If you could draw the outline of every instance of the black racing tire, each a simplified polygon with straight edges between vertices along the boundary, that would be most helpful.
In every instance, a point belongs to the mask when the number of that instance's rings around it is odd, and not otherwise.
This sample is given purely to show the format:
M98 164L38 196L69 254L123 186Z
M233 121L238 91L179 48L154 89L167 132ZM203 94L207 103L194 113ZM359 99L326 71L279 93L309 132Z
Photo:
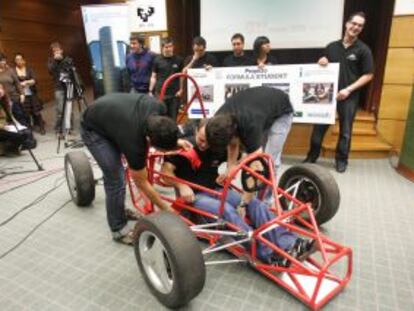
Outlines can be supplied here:
M301 164L290 168L284 172L279 181L279 187L285 190L296 183L301 179L303 180L299 187L296 197L299 200L303 202L311 202L316 220L319 226L327 222L335 216L339 208L340 202L340 194L338 185L331 173L327 170L315 164ZM282 197L280 200L281 206L284 210L290 208L287 200ZM309 219L305 215L304 219Z
M65 155L64 164L65 162L65 173L66 179L71 196L73 201L77 206L82 207L86 207L90 206L95 197L95 182L93 174L93 171L88 158L84 152L80 151L73 151L75 152L70 152Z
M135 233L135 242L134 247L136 259L141 273L147 285L154 296L165 306L169 308L177 308L185 305L200 293L204 286L205 282L206 272L204 260L200 247L195 236L191 231L187 224L183 221L178 216L168 212L159 212L144 217L137 223Z

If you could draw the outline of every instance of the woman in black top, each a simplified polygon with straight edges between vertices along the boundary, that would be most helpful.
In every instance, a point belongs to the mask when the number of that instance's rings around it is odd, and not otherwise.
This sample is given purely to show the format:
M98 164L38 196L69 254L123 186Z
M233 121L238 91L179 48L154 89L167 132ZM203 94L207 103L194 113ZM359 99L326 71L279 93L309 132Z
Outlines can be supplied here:
M28 125L27 118L24 112L21 104L24 102L24 95L18 79L14 72L7 64L6 56L2 53L0 53L0 82L3 86L6 92L10 98L13 104L11 108L14 116L22 125Z
M29 67L26 66L26 61L23 54L17 53L14 58L16 66L14 71L18 78L20 82L21 87L23 90L25 97L23 104L23 108L26 114L29 118L33 119L33 125L39 126L40 132L43 136L45 133L45 123L42 117L41 112L43 109L43 104L39 99L37 95L36 80L34 71Z
M271 48L270 41L267 37L263 36L260 36L255 39L253 46L254 61L254 65L258 65L259 67L263 67L266 65L273 65L277 64L277 62L276 58L270 55Z

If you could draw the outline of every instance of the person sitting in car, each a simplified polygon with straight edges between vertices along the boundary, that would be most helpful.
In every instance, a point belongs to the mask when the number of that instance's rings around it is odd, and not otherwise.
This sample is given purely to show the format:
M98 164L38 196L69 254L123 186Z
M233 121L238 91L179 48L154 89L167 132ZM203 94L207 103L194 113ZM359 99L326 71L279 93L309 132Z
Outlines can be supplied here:
M221 192L223 187L217 183L219 175L218 170L219 165L226 160L226 153L221 154L215 154L212 150L208 148L206 137L206 126L208 120L204 119L196 126L194 137L187 139L194 145L193 149L179 151L178 154L166 156L163 163L162 172L167 175L179 178L204 187ZM227 221L235 225L241 230L245 232L250 232L275 218L275 215L269 209L268 205L258 199L248 196L243 200L243 196L234 190L230 190L226 198L223 217ZM275 229L263 235L277 246L291 254L294 257L300 258L309 253L314 248L315 242L303 238L281 226L279 226ZM187 185L164 178L165 183L173 186L177 189L179 194L186 202L191 204L198 209L205 211L211 214L218 215L221 204L221 199L207 192L194 189ZM290 262L283 257L278 255L271 249L259 243L257 253L259 258L266 263L273 263L282 266L289 266ZM251 225L247 224L245 220L245 214L250 219Z

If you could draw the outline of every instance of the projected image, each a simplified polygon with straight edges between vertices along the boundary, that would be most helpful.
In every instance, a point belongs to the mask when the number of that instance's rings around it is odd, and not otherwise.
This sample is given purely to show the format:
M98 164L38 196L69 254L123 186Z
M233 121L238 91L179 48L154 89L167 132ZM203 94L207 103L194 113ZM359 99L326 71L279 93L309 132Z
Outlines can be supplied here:
M199 88L200 88L201 96L203 100L203 102L207 103L211 102L209 103L213 102L214 98L214 86L212 85L200 85ZM189 94L194 94L195 90L194 86L191 86L191 93Z
M333 100L333 87L334 87L333 83L303 83L302 92L303 90L302 97L302 102L305 104L332 104Z
M225 87L225 100L231 97L237 93L250 87L250 84L226 84Z
M267 87L275 88L280 90L289 95L290 89L290 84L288 83L263 83L262 86Z

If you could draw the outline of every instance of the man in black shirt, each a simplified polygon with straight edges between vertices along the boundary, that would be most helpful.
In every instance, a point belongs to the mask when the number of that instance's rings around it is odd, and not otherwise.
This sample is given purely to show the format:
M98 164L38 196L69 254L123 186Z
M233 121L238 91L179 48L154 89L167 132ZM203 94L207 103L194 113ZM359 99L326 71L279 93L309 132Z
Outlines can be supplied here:
M187 73L188 69L195 68L195 69L200 68L204 68L209 71L213 67L218 66L218 62L215 56L207 52L206 51L206 41L203 37L199 36L193 39L192 47L193 51L193 55L187 56L184 61L184 66L183 73ZM180 92L184 94L185 83L185 79L180 79Z
M337 109L339 120L340 132L336 150L336 170L339 172L345 172L348 164L348 156L351 144L352 128L359 101L360 90L372 80L373 76L373 58L370 48L358 38L365 24L365 14L361 11L350 16L345 26L345 34L343 39L331 43L325 48L324 56L319 59L318 64L325 67L329 62L338 62L340 66L339 81L337 99ZM304 162L315 162L319 156L323 139L329 125L315 125L312 132L310 149Z
M162 200L147 179L146 158L149 145L161 150L171 150L176 149L178 145L188 147L182 139L177 141L178 129L176 123L167 117L159 116L165 113L165 106L160 102L151 96L140 94L112 93L100 98L84 112L81 124L81 137L96 160L103 173L108 222L114 239L127 244L132 243L132 228L128 227L125 211L125 177L122 159L122 154L128 163L131 176L135 183L153 203L163 210L172 210L169 206Z
M253 61L246 54L245 56L244 47L244 37L241 33L237 33L232 36L231 41L233 49L233 54L230 55L225 58L223 62L223 67L227 67L248 66L253 65Z
M55 105L55 123L54 128L56 133L60 133L62 121L63 115L63 109L65 97L65 88L64 84L60 79L62 73L67 73L74 65L73 59L64 54L63 48L59 42L53 42L50 46L52 56L50 56L47 64L50 75L52 75L54 85Z
M218 66L218 62L215 56L207 52L206 51L206 41L203 37L199 36L193 39L193 43L192 47L193 51L193 55L187 56L184 61L184 68L183 72L187 72L188 69L193 68L201 68L210 69L214 67Z
M239 92L228 99L207 124L206 130L208 145L215 150L227 150L228 164L227 173L236 165L241 143L247 153L262 152L264 146L264 151L272 156L275 167L275 174L281 163L281 155L285 141L290 130L293 117L293 108L287 94L280 90L267 87L254 87Z
M155 91L155 95L159 97L163 83L172 75L181 72L183 68L183 61L182 57L174 55L174 44L171 38L166 38L162 40L162 54L155 58L152 70L152 74L150 84L150 95ZM175 79L168 87L163 100L167 107L167 115L176 120L177 115L180 103L179 99L182 94L179 89L179 79Z

